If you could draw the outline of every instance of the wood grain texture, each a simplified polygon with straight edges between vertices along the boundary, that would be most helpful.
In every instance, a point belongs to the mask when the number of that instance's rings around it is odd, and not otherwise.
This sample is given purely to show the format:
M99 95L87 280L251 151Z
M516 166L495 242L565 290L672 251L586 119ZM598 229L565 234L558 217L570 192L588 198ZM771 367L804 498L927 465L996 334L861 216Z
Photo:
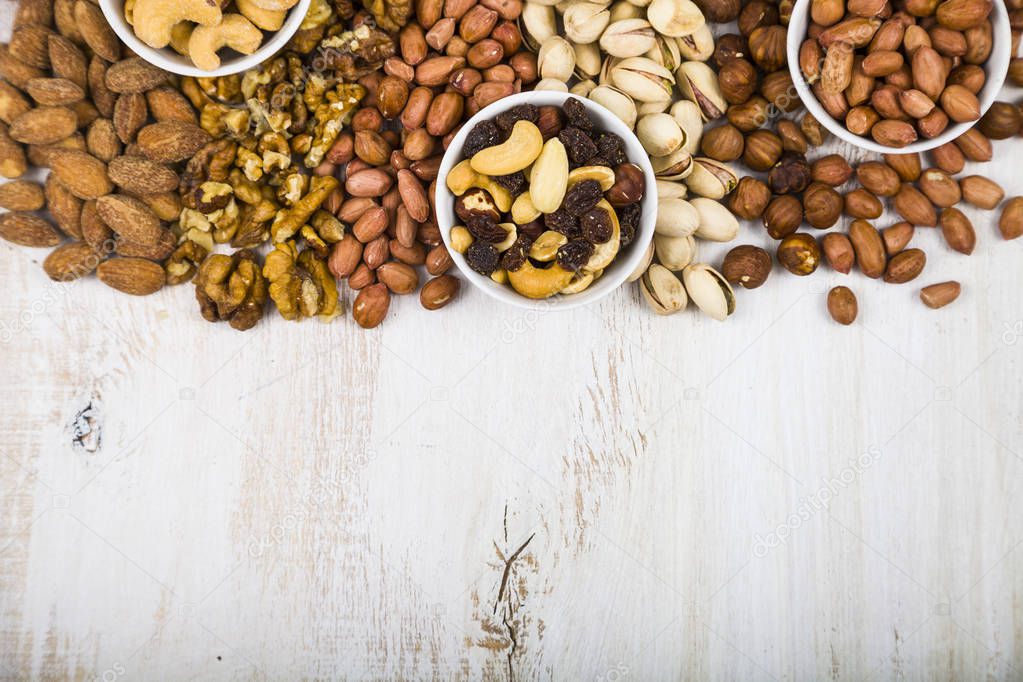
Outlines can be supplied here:
M800 280L777 270L763 289L739 292L739 312L724 325L690 312L663 320L650 314L631 288L583 310L535 315L499 306L471 290L444 312L426 313L412 298L397 301L383 327L366 333L346 317L330 325L268 319L244 335L200 320L189 284L135 300L92 280L57 286L38 267L45 252L0 244L0 356L7 388L0 400L0 679L347 679L539 679L1014 680L1023 676L1023 390L1023 245L1001 242L990 214L968 211L978 229L979 249L969 258L947 251L937 230L919 230L914 242L930 255L922 280L901 287L826 272ZM861 318L852 328L839 328L826 317L825 291L848 280L860 298ZM964 282L962 299L934 312L916 301L919 285L953 278ZM975 169L1023 194L1014 158L1020 142L997 143L998 163ZM767 244L759 228L747 224L741 242ZM701 258L716 263L727 247L707 247ZM11 5L3 3L0 24L9 25Z

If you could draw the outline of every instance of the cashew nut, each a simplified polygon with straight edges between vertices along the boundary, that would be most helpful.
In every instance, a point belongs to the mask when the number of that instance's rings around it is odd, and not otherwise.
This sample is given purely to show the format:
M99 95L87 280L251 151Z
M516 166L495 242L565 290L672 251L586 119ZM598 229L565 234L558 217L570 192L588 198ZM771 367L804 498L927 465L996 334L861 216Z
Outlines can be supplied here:
M253 4L265 10L278 11L285 11L297 4L298 0L252 0Z
M171 30L171 36L170 45L175 51L184 56L188 57L188 43L195 26L193 23L186 21L176 23Z
M620 223L612 206L606 200L602 199L595 206L608 212L612 223L612 236L608 241L596 245L593 253L583 268L584 271L591 272L605 268L613 261L620 248Z
M508 278L511 285L517 292L529 298L536 299L544 299L560 292L570 283L575 275L572 271L566 270L556 263L545 269L536 268L528 259L518 270L508 273Z
M555 231L549 230L539 235L530 247L528 255L532 259L543 262L549 262L555 259L558 249L562 246L567 243L568 239L565 235Z
M266 9L252 0L235 0L238 11L253 23L257 27L265 31L275 31L280 29L284 22L287 15L287 10L280 10Z
M499 268L490 275L491 280L498 284L505 285L508 281L508 271L502 268Z
M503 252L509 249L515 242L518 235L516 225L513 223L499 223L499 226L506 230L507 234L504 240L494 244L494 246L498 252Z
M544 146L543 137L536 125L526 120L520 120L515 123L508 139L502 143L479 151L471 159L471 167L479 173L490 176L507 175L524 169L536 160Z
M579 182L590 179L599 181L601 190L605 192L609 190L615 183L615 177L614 170L607 166L584 166L573 169L569 172L567 186L570 187Z
M477 188L487 191L491 196L499 211L508 212L512 205L512 198L510 192L487 175L476 172L470 164L470 160L466 159L453 166L446 179L446 185L455 196L461 196L470 189Z
M162 48L171 43L172 30L180 21L191 21L207 27L221 23L222 15L219 3L214 0L183 0L172 2L165 0L136 0L132 12L134 22L133 27L137 37L151 47Z
M218 25L212 26L200 25L193 31L188 44L189 55L195 65L204 70L214 70L220 66L220 59L216 51L225 46L243 54L251 54L258 49L262 41L262 32L241 14L226 14Z
M581 272L576 274L568 285L562 289L560 293L565 295L578 293L584 290L590 286L596 278L595 273Z

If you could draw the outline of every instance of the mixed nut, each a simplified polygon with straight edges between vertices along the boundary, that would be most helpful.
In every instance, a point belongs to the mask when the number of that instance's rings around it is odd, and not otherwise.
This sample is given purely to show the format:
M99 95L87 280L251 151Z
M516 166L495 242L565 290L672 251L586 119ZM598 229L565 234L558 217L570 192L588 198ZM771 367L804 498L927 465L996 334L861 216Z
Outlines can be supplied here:
M454 211L461 224L451 227L450 242L473 270L500 283L507 283L518 293L533 300L578 293L590 287L633 241L641 220L641 201L647 189L643 171L626 157L624 143L616 133L598 130L582 101L569 97L561 107L521 104L475 124L466 137L461 161L447 174L446 185L454 196Z

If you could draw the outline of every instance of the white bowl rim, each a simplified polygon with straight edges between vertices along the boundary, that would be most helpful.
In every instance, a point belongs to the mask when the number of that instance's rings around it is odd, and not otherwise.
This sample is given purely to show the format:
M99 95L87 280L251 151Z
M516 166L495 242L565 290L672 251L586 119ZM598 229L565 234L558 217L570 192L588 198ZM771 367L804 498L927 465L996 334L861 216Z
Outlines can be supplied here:
M857 135L847 130L843 124L830 116L816 98L803 77L799 65L799 48L805 38L811 0L796 0L790 19L787 41L787 57L791 78L798 94L807 110L827 129L842 140L869 151L894 154L905 154L928 151L957 138L976 125L977 121L953 124L935 138L919 140L904 147L886 147L869 138ZM984 65L986 76L985 84L978 96L982 117L997 98L1006 77L1011 55L1011 32L1008 13L1003 0L995 0L990 18L993 30L992 51Z
M99 0L101 9L108 23L115 32L120 40L142 59L166 71L182 76L205 77L215 77L235 74L255 67L267 60L283 48L296 32L303 22L312 0L299 0L291 9L282 27L271 35L252 55L243 55L227 60L222 59L220 68L209 71L202 70L192 64L188 58L179 54L169 47L156 49L141 41L123 16L124 0Z
M463 158L462 149L467 135L475 124L519 104L530 103L537 105L562 105L569 97L579 100L589 109L607 117L597 125L622 137L626 144L642 151L642 147L632 131L614 114L599 104L581 96L559 91L529 91L515 94L488 105L468 120L452 140L442 159L436 181L436 210L438 225L443 241L458 269L474 286L493 298L520 308L535 310L566 310L593 303L618 289L639 265L653 237L657 206L656 183L650 160L645 151L636 159L635 153L627 149L629 161L637 164L643 170L646 186L644 197L641 201L642 215L636 235L627 253L612 264L602 277L585 290L576 294L558 295L545 299L530 299L516 292L508 285L499 284L471 269L463 256L451 247L449 231L456 222L453 209L454 197L446 185L446 177L453 166Z

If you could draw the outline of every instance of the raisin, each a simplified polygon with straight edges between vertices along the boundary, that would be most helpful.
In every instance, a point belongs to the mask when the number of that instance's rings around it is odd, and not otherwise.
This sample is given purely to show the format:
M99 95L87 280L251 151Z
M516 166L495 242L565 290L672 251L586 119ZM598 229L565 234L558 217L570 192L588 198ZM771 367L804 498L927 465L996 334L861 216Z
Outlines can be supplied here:
M583 164L598 153L596 145L583 131L576 127L566 127L559 133L558 138L565 147L570 161L573 164L577 167Z
M567 270L576 271L580 270L588 261L594 250L594 245L583 239L573 239L560 247L557 252L556 259L558 264L563 268Z
M601 133L596 142L599 157L608 163L605 164L614 167L627 162L627 158L624 151L624 142L619 136L613 133Z
M595 206L602 196L602 191L599 182L595 180L584 180L573 185L566 193L562 206L568 213L576 217L581 216Z
M509 191L512 196L518 196L524 192L528 184L525 175L521 170L511 174L499 176L493 176L493 180Z
M499 263L499 253L493 244L477 241L470 245L465 254L467 262L474 271L482 275L487 276L491 275L498 267Z
M569 126L573 126L582 130L588 131L593 129L593 124L585 107L578 99L570 98L564 102L563 109Z
M639 225L641 214L640 204L637 203L617 208L617 214L620 226L620 238L621 248L624 248L630 244L634 238Z
M507 236L507 231L498 224L491 216L483 214L472 214L466 222L466 226L469 231L477 240L494 243L503 241Z
M580 217L580 224L583 237L590 242L594 244L601 244L606 242L612 237L613 231L613 226L611 218L608 213L604 208L594 207Z
M546 230L546 226L544 220L538 217L537 219L525 225L522 225L518 227L520 238L525 237L529 238L531 242L538 238Z
M501 132L493 121L487 120L478 122L467 135L463 150L466 158L470 158L480 151L487 148L501 143L503 139Z
M508 272L513 272L518 270L523 266L527 259L528 253L533 240L524 235L520 235L508 250L505 251L500 260L500 266Z
M497 127L506 133L510 133L516 122L520 120L526 120L535 123L539 117L538 108L534 105L526 103L516 106L500 114L494 119Z
M571 239L579 236L581 232L577 218L569 213L564 208L560 208L554 212L543 215L546 228L560 233Z

